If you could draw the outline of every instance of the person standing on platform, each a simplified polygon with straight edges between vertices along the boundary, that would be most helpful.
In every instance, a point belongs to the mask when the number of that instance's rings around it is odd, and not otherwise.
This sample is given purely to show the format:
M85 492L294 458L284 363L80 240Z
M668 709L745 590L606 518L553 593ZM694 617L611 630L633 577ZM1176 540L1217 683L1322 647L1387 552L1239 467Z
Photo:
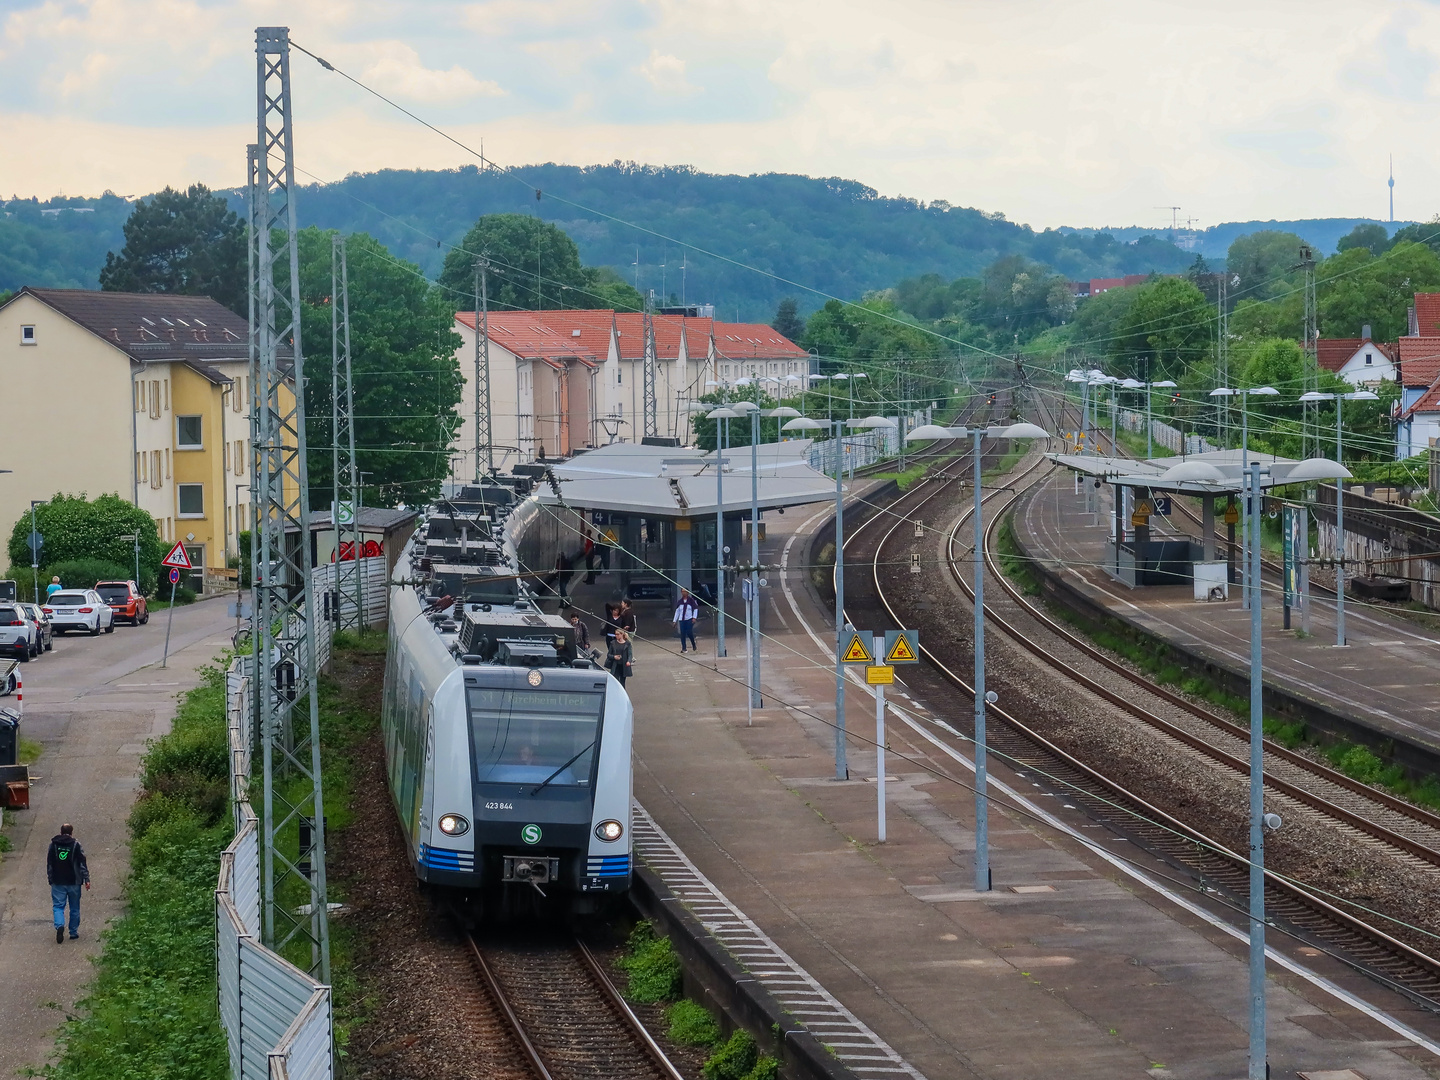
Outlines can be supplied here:
M581 618L579 612L572 608L569 617L574 633L575 644L578 652L583 655L588 655L591 651L591 646L587 624Z
M618 624L619 628L625 630L630 637L636 636L638 632L638 619L630 599L626 598L621 601L619 612Z
M682 649L682 656L687 651L686 646L687 638L691 649L698 651L694 632L695 622L699 614L699 607L688 590L682 588L672 621L678 627Z
M604 615L603 626L607 650L613 644L616 632L619 626L619 605L612 602L607 602L604 607Z
M605 665L607 669L623 688L628 677L633 674L633 649L628 635L624 629L618 629L613 640L610 644Z
M90 876L85 855L81 846L73 837L73 825L66 823L61 826L59 835L53 837L47 855L47 877L51 890L56 944L64 941L66 907L69 906L69 936L72 941L79 937L81 888L90 889Z

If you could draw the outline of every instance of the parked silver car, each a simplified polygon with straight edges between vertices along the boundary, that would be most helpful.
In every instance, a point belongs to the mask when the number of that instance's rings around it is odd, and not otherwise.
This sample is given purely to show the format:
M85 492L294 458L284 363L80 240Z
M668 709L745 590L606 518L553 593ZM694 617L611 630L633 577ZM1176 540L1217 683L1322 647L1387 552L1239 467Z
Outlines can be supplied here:
M24 662L28 661L34 653L34 645L35 633L33 624L18 604L12 603L0 604L0 654L14 658Z
M60 590L50 595L42 609L50 617L53 633L59 634L72 630L86 630L93 636L104 630L107 634L114 631L114 611L94 589L86 590Z

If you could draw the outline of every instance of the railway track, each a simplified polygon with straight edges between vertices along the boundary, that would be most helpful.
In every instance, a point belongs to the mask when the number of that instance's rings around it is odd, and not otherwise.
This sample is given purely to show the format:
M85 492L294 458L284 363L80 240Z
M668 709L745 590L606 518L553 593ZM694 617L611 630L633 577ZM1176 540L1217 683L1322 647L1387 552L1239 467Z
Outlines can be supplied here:
M673 1064L623 998L597 957L582 940L531 942L483 942L468 934L464 942L489 1001L502 1019L515 1054L526 1074L538 1080L686 1080L683 1073Z
M1039 626L1019 628L987 606L987 619L1056 672L1234 776L1248 776L1248 763L1232 749L1248 732L1176 695L1162 692L1069 633L1028 602L1000 572L994 549L995 528L1003 513L1048 472L1040 458L1011 480L1011 488L987 495L986 506L1000 504L985 532L984 554L990 574ZM1021 770L1035 769L1056 784L1091 817L1191 878L1198 886L1242 907L1248 895L1247 860L1193 825L1176 818L1074 756L1004 709L991 707L995 722L986 743ZM1440 819L1267 743L1267 784L1273 796L1303 805L1306 810L1430 870L1440 864ZM1428 1007L1440 1008L1440 963L1426 951L1271 873L1267 877L1267 909L1275 920L1303 940L1336 955ZM882 556L897 533L909 534L908 523L951 491L959 477L941 473L897 499L887 514L873 517L852 532L846 556L852 565L863 546L871 566L868 597L852 585L846 614L855 625L867 624L863 609L868 605L897 625L915 625L915 617L903 617L887 590L890 563ZM1043 638L1058 633L1066 646L1139 685L1119 694L1059 658ZM931 669L952 692L974 693L970 683L953 668L955 658L921 647ZM946 561L967 595L971 592L955 556L961 547L956 534L970 521L967 511L945 538ZM1136 703L1151 694L1186 712L1193 723L1177 725Z

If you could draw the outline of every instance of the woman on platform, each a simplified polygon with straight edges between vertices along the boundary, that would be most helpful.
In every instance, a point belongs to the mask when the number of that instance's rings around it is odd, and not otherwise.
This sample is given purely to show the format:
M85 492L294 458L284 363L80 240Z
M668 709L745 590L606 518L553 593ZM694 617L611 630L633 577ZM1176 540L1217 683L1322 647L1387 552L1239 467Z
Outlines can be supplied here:
M628 634L622 629L618 629L609 645L605 667L623 687L628 677L633 674L633 650Z

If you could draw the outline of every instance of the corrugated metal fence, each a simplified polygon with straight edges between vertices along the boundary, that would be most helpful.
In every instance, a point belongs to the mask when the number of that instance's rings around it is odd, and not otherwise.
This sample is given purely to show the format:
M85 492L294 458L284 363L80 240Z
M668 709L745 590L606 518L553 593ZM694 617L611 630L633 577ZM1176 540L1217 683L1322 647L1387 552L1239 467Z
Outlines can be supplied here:
M232 1080L329 1080L334 1074L331 988L318 982L260 943L261 917L260 853L257 818L249 802L251 657L236 657L226 674L227 708L231 769L231 791L237 832L222 857L215 907L220 1018L227 1036ZM329 633L320 633L324 651L328 653Z
M1154 444L1170 450L1174 453L1196 454L1209 452L1218 449L1201 435L1183 435L1184 447L1182 451L1182 432L1173 426L1151 417L1151 438ZM1121 409L1119 413L1119 425L1126 430L1144 435L1145 427L1145 414ZM1104 411L1102 406L1101 419L1103 429Z

